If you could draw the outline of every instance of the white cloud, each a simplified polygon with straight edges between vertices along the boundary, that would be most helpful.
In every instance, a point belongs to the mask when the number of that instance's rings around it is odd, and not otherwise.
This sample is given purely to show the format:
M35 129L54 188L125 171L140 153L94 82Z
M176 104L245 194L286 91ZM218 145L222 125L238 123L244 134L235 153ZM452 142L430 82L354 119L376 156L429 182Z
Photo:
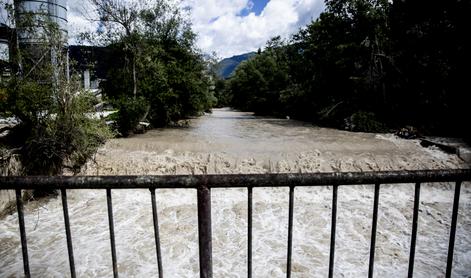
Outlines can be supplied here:
M278 35L287 38L301 27L317 17L324 8L323 0L270 0L259 16L252 12L248 15L243 17L239 15L244 8L250 10L254 4L249 0L183 0L182 6L188 6L192 8L191 16L194 31L198 34L198 46L205 52L215 52L221 57L226 57L251 51L264 46L267 40Z
M99 23L90 21L90 19L95 18L93 6L86 0L68 0L68 22L69 40L69 44L76 44L78 35L83 32L95 32Z
M255 50L264 46L267 40L278 35L287 38L301 27L307 24L311 19L315 19L324 8L323 0L270 0L258 16L252 11L254 0L181 0L180 7L191 9L190 16L193 25L193 29L198 35L197 46L206 53L216 52L219 57L223 58ZM91 10L87 0L69 0L69 24L70 44L75 42L74 36L83 31L93 31L98 26L89 22L83 15ZM244 9L251 12L246 16L239 16Z
M0 24L3 24L11 26L12 23L10 22L8 14L6 8L5 10L5 5L8 4L12 4L13 2L13 0L0 0Z

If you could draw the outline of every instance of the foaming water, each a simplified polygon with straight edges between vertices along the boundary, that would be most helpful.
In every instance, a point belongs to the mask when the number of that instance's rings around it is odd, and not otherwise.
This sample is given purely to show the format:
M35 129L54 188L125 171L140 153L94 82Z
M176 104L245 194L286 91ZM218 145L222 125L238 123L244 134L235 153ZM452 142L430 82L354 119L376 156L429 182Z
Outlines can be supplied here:
M458 168L468 166L455 156L431 149L423 149L417 141L401 140L389 134L352 133L316 127L297 121L255 117L251 114L226 110L215 110L213 114L191 120L190 128L160 129L127 139L114 139L106 144L83 173L88 175L246 173L359 171ZM112 190L119 274L125 277L148 277L157 275L157 268L152 219L152 211L149 190ZM330 238L332 187L296 187L295 192L292 277L327 277ZM164 272L166 277L195 277L199 275L198 256L196 190L156 190ZM78 277L112 277L108 224L105 192L98 190L70 190L68 194L71 226ZM367 185L339 188L335 275L342 277L363 277L367 275L374 187ZM412 184L398 185L382 185L380 195L375 270L376 277L403 277L407 275L414 188ZM288 188L255 188L253 194L253 271L255 277L282 277L286 275L286 261L288 210ZM247 265L247 189L212 189L213 265L215 277L246 277ZM422 185L415 269L415 277L443 277L445 269L453 194L453 184ZM25 207L25 218L32 275L36 277L62 277L69 275L67 251L60 198L28 203ZM16 212L0 220L0 277L22 277L22 261ZM471 276L471 245L470 186L465 183L462 188L455 250L454 277L467 277Z

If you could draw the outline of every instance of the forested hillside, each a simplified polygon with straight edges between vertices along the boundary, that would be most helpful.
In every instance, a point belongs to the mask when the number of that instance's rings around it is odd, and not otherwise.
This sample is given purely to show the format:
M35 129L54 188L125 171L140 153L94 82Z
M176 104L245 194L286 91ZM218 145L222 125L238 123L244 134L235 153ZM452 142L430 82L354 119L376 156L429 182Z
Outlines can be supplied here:
M245 54L238 55L228 58L226 58L217 63L216 68L216 74L218 77L222 79L226 79L232 76L238 66L243 62L253 57L255 55L254 51L249 53L245 53Z

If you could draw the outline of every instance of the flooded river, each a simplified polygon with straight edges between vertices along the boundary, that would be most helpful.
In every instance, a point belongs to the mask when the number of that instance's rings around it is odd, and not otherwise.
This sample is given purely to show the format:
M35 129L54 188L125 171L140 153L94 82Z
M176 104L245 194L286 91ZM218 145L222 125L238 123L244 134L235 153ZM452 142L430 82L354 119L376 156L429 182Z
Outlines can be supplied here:
M110 140L87 166L83 173L89 175L106 175L143 174L154 175L179 174L360 171L464 168L468 166L457 157L432 148L422 148L418 141L399 139L390 134L355 133L316 127L306 123L289 120L256 117L251 114L216 108L213 113L191 120L188 128L158 129L130 138ZM148 190L114 190L113 195L118 269L121 277L148 277L157 275L150 195ZM292 277L326 277L328 272L332 187L295 188ZM195 277L199 276L198 257L196 190L157 190L164 277ZM69 209L77 273L77 277L111 277L112 273L105 191L94 191L69 190ZM375 265L375 277L407 277L414 189L412 184L381 186ZM334 277L367 277L373 197L373 186L339 187L335 272ZM247 191L243 189L212 189L213 259L214 277L246 277L247 237ZM253 277L285 277L286 259L288 215L288 190L283 188L274 189L258 188L254 190L253 249ZM415 269L415 277L444 277L453 195L453 184L422 185ZM25 217L32 277L63 277L69 275L68 262L61 203L59 198L27 203ZM471 277L471 190L469 184L463 184L455 248L454 277ZM0 220L0 277L22 277L22 261L16 212Z

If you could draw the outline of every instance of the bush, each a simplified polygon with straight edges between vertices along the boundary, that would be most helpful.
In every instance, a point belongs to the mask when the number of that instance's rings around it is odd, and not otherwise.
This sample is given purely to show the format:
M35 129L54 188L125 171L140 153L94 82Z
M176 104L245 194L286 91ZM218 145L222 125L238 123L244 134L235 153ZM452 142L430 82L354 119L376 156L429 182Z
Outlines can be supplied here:
M123 137L126 137L133 133L141 120L145 117L149 109L149 104L143 97L139 97L135 99L129 98L121 98L117 103L119 110L117 114L117 119L116 119L118 131Z
M12 64L17 65L21 64L22 69L12 74L5 91L0 93L2 101L0 108L17 119L18 123L0 142L7 149L15 149L15 153L19 153L23 174L30 175L62 175L66 169L75 174L79 172L82 166L91 158L98 148L102 144L112 135L103 121L95 118L93 104L96 99L92 95L81 90L80 81L77 76L72 76L69 80L66 51L64 51L65 39L58 25L47 17L43 18L39 14L40 20L31 20L30 16L23 21L16 21L18 27L30 28L38 34L37 43L32 47L20 46L19 55L14 55Z
M345 129L352 131L359 132L386 132L387 128L384 124L378 121L374 113L362 111L358 111L353 114L349 117L345 119Z
M93 155L101 144L113 136L102 120L91 117L93 97L85 92L79 92L68 86L73 83L57 89L58 95L51 94L53 101L41 108L41 103L33 100L28 105L28 100L34 97L34 93L38 92L38 87L32 86L30 82L17 81L15 85L16 93L12 92L9 96L14 96L16 101L13 107L13 114L19 118L20 122L8 135L4 142L10 146L19 148L20 159L24 174L31 175L59 175L66 169L75 174L79 172L81 168ZM46 95L51 88L43 87L41 95ZM35 113L28 113L35 110Z
M0 113L6 110L5 103L6 105L7 93L6 88L2 88L2 84L0 82Z

